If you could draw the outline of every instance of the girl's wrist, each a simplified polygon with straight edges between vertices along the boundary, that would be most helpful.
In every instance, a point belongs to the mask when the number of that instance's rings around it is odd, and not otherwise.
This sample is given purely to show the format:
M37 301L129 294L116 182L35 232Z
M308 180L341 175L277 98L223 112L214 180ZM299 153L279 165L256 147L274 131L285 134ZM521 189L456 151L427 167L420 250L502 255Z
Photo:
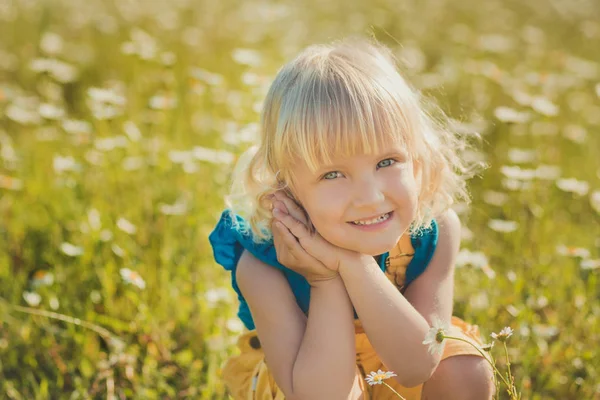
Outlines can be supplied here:
M321 279L307 280L311 288L315 288L319 289L327 287L333 285L342 281L341 277L339 273L335 275L334 276L323 279Z
M354 258L347 260L344 262L340 263L339 269L338 271L341 278L343 279L354 271L357 271L358 269L362 269L374 267L379 269L379 266L373 257L368 255L361 254Z

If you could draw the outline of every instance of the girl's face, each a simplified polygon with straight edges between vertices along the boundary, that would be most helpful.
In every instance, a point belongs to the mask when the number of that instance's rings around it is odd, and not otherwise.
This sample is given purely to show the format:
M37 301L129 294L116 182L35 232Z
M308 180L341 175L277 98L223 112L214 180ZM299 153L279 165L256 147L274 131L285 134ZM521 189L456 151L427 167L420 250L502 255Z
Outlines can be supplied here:
M408 229L416 214L419 178L412 160L402 148L392 146L375 155L361 154L346 158L334 159L332 165L323 166L313 174L305 162L300 162L293 167L296 178L294 185L294 194L306 211L316 229L324 239L339 247L374 256L387 252L394 247L402 234ZM367 226L358 226L351 223L358 220L369 221L390 212L388 219L381 223Z

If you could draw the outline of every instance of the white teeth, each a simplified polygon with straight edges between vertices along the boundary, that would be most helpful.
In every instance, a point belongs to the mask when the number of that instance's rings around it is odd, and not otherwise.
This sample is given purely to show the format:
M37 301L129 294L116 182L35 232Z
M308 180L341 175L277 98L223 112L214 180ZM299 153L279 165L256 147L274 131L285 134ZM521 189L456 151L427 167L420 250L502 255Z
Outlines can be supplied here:
M390 215L390 213L387 213L377 218L373 219L369 221L353 221L352 223L356 225L369 225L381 222L388 219Z

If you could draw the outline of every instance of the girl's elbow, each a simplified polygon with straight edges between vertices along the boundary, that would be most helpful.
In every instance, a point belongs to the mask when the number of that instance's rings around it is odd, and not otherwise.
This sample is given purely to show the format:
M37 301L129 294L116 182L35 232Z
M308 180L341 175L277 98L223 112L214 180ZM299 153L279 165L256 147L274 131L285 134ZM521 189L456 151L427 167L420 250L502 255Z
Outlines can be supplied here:
M415 387L423 384L431 378L440 362L440 358L435 356L427 355L429 356L424 363L419 366L413 366L410 373L403 376L395 376L396 380L403 386L409 388Z
M399 376L395 378L398 383L404 387L408 388L412 388L420 385L426 382L430 378L432 374L426 373L414 373L409 376Z
M418 386L426 381L429 378L424 378L424 376L417 375L414 375L410 376L401 376L395 377L395 379L398 383L404 387L408 388L412 388Z

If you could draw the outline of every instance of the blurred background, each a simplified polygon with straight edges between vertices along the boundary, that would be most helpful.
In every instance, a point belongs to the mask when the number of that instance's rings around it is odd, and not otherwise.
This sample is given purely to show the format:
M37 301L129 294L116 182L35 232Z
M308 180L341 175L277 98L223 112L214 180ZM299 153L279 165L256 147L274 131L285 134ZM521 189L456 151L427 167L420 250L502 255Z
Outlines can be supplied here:
M243 326L236 316L237 304L228 273L214 262L207 238L223 209L231 170L239 154L257 140L261 102L278 68L307 45L339 39L352 34L372 35L393 49L404 75L427 96L434 98L459 130L482 134L481 150L464 155L485 161L491 167L470 182L473 205L456 205L464 227L456 279L455 314L479 326L485 338L508 325L516 331L508 343L515 383L526 399L599 399L600 285L600 2L593 0L342 1L72 0L0 0L0 397L8 399L227 399L220 377L223 360L235 352L234 343ZM505 362L499 347L494 349L501 369Z

